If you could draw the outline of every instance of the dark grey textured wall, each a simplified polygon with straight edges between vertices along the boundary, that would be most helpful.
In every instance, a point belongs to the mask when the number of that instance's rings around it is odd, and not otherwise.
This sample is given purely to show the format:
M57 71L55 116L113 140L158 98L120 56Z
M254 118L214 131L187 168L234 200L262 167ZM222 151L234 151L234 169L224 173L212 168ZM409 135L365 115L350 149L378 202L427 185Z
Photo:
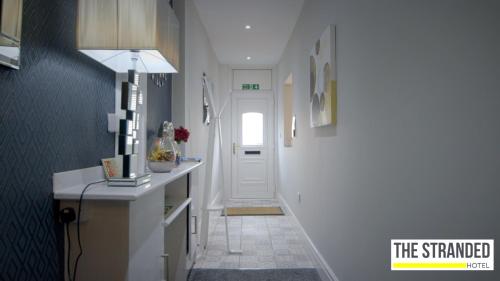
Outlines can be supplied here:
M25 0L23 13L22 56L21 70L17 71L0 66L0 280L61 280L63 267L61 262L63 247L62 228L53 221L52 174L56 172L98 165L100 159L114 155L114 136L107 133L106 112L114 112L114 73L77 52L75 45L76 0Z
M147 121L147 129L148 149L150 148L154 137L157 135L159 127L165 120L172 121L172 74L167 74L167 79L162 87L157 87L151 78L151 76L149 73L147 81L147 114L148 112Z

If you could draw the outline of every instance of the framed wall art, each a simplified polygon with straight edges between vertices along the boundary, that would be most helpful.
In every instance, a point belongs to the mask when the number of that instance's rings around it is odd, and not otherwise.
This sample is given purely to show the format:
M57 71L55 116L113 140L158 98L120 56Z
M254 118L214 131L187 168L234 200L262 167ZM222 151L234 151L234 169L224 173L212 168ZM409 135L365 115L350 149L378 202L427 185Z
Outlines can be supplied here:
M335 48L336 40L335 25L329 25L326 29L315 43L310 52L309 61L310 85L310 121L311 127L318 127L330 125L336 125L337 119L337 81Z

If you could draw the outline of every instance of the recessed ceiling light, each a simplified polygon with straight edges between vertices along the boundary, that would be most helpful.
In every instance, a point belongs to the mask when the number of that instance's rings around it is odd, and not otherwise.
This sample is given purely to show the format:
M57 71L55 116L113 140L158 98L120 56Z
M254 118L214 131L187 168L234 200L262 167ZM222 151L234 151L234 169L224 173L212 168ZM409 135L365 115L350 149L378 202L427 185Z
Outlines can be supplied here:
M252 57L248 56L247 55L246 60L251 60L251 58Z
M246 29L248 30L252 28L250 25L246 25L245 28Z

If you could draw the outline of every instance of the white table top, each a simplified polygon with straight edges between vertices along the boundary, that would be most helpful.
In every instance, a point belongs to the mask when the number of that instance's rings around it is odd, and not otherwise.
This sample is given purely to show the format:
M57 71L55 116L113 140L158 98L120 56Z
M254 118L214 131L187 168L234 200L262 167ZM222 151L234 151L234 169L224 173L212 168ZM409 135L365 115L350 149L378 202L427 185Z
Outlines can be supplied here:
M132 201L136 200L140 197L153 191L158 188L163 187L167 184L189 173L204 164L202 162L185 162L168 173L152 173L152 177L151 182L137 187L125 187L107 186L106 182L101 183L90 186L85 193L84 198L86 200L115 200ZM54 199L63 200L78 200L86 184L79 184L54 191Z

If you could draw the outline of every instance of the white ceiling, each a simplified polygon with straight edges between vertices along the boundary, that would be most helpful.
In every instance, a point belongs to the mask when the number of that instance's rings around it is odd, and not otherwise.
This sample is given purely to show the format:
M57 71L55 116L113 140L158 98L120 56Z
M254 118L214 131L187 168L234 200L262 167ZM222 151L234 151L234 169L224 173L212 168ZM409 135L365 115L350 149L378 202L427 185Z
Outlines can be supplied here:
M232 65L272 65L277 64L292 32L301 11L304 0L193 0L208 34L210 41L220 63ZM245 29L246 24L252 26L250 30ZM251 56L252 60L246 60L247 56Z

